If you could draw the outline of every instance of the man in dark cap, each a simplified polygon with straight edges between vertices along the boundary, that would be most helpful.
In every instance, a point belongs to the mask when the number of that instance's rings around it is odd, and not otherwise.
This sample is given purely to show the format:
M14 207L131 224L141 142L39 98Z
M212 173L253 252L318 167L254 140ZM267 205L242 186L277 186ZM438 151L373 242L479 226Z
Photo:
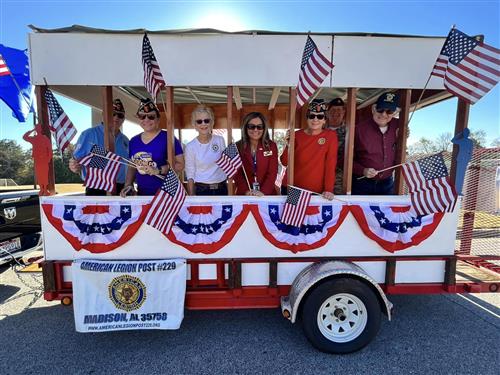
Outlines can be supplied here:
M388 195L393 194L394 183L393 174L393 170L378 172L395 164L396 160L396 146L399 127L399 121L393 117L399 112L399 99L396 93L387 92L379 96L376 102L371 108L372 116L368 119L356 125L354 148L353 179L352 190L352 194L361 195Z
M94 144L104 147L104 136L105 128L103 123L82 132L76 144L72 159L69 162L69 169L75 173L81 173L82 179L85 179L85 169L81 169L78 160L89 154L91 149ZM125 119L125 110L123 104L119 98L113 101L113 120L110 126L110 131L114 134L115 142L115 153L123 157L128 158L129 139L120 131ZM116 190L117 195L122 190L125 181L126 167L122 164L117 175ZM86 195L93 196L105 196L107 192L104 190L90 188L86 188Z
M335 195L343 193L343 170L344 148L346 132L345 115L346 111L344 101L338 97L333 99L329 103L327 115L328 117L328 128L336 132L338 143L338 147L337 164L335 178L336 176L334 191Z

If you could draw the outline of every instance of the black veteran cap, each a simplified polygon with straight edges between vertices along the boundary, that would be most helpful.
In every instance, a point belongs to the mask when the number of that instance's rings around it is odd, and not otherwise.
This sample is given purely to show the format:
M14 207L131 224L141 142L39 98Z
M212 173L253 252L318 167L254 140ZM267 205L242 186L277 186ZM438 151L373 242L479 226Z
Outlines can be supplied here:
M309 112L313 112L317 113L326 112L327 110L327 106L326 102L322 99L315 99L309 104L308 111Z
M376 105L376 109L385 109L393 111L396 111L399 105L399 98L397 94L395 93L387 92L383 94L377 99Z
M137 114L141 113L145 113L156 112L158 116L159 115L159 111L158 109L151 99L147 98L143 98L145 99L141 99L141 101L139 107L137 111Z
M333 98L329 103L329 107L338 106L344 106L344 101L340 98Z
M125 110L122 101L119 99L114 99L113 102L113 111L117 113L125 113Z

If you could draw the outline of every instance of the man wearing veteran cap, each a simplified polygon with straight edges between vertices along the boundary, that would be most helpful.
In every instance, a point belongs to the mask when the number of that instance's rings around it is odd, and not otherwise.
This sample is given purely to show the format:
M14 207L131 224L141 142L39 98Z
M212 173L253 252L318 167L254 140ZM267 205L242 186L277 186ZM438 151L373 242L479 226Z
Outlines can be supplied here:
M307 128L296 131L295 136L294 159L294 185L298 187L322 194L327 199L333 199L333 195L335 180L335 170L337 158L337 137L336 133L325 128L327 120L326 116L327 108L327 104L321 99L315 99L310 103L307 113ZM284 166L288 166L288 145L284 150L281 156L281 161ZM287 173L282 180L285 185L287 181ZM286 195L286 186L282 191Z
M396 93L386 92L380 96L375 104L371 107L372 114L371 118L356 125L354 148L353 179L352 193L359 195L388 195L393 194L394 181L393 176L393 170L389 170L382 172L378 171L395 165L396 157L396 146L399 126L399 122L394 117L398 111L399 99Z
M336 132L338 141L337 164L335 178L334 194L343 194L343 171L344 149L346 133L345 115L346 111L344 101L338 97L331 100L328 107L328 128Z
M77 161L89 154L93 145L104 146L104 136L105 128L103 123L82 132L78 140L73 154L73 158L69 160L69 169L75 173L80 173L84 180L86 172L84 168L82 169ZM125 118L125 110L123 104L119 98L113 101L113 120L110 125L110 131L114 134L115 144L115 153L127 159L128 155L129 140L120 130ZM116 191L118 194L124 185L126 170L126 166L121 165L117 175L116 186ZM86 195L91 196L106 196L106 190L86 188Z
M143 132L135 136L130 140L129 151L129 155L132 162L137 165L137 169L130 166L127 171L125 186L121 193L122 196L135 193L133 186L134 181L136 181L138 190L138 195L155 195L157 191L163 184L164 180L155 175L166 175L169 169L167 148L168 142L168 136L166 131L160 129L160 112L154 103L149 99L142 99L136 114L139 119ZM173 168L178 173L184 169L184 159L182 145L175 137L174 151L175 155Z

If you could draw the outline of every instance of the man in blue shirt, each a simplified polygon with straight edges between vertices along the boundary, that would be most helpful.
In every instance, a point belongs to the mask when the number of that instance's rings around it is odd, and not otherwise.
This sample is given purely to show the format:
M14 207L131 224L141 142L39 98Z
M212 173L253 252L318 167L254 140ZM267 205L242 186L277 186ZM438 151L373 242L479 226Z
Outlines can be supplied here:
M81 173L82 179L85 179L86 170L82 169L78 161L85 156L89 154L91 149L94 144L104 147L104 123L88 129L81 133L77 142L73 156L74 158L70 160L69 165L70 170L75 173ZM120 99L113 100L113 120L109 129L114 133L115 143L115 153L125 158L128 158L128 154L129 140L120 130L125 118L125 109ZM126 171L126 165L121 165L117 175L116 188L116 193L120 192L124 186ZM106 190L86 188L86 195L91 196L106 196Z

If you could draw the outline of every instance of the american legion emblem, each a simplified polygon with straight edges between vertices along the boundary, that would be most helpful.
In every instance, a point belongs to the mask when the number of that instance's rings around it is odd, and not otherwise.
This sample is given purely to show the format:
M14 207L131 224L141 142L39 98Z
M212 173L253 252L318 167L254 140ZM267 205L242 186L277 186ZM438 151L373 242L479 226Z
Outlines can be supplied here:
M143 304L146 299L146 287L142 281L138 278L127 274L113 278L108 287L109 297L115 306L117 308L128 312L139 309Z

